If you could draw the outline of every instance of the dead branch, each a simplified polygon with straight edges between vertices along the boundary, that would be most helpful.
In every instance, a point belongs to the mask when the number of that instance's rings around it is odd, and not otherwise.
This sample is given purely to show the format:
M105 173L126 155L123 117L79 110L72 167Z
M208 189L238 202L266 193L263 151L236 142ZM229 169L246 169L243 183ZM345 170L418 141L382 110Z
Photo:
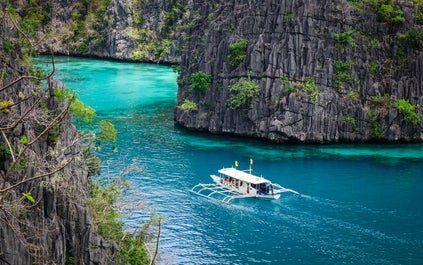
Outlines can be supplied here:
M15 128L16 128L23 119L39 104L42 98L40 96L26 112L22 115L20 117L14 124L8 127L0 128L1 131L11 130Z
M16 160L14 156L14 153L10 143L7 138L3 130L2 133L3 137L6 142L11 153L12 159L14 163Z
M156 242L156 246L154 255L150 263L150 265L154 265L155 263L156 258L158 253L159 246L159 242L161 230L161 218L159 218L158 221L158 230Z
M19 161L19 160L30 146L31 146L37 141L44 135L54 126L57 124L63 119L70 109L71 103L69 103L67 107L58 115L55 118L40 134L31 141L26 144L24 148L20 151L18 155L15 159L16 159L10 166L5 175L5 180L7 180L12 171L15 167ZM4 187L5 181L2 188L4 189Z
M3 193L7 191L15 188L25 183L52 175L60 171L72 162L75 158L76 157L73 157L66 162L66 163L50 172L36 176L35 176L31 178L25 179L17 183L6 188L1 189L0 192L1 193Z
M15 80L8 84L0 88L0 92L18 83L23 80L28 79L32 80L36 80L40 81L45 80L49 78L54 75L55 69L54 58L54 54L53 51L51 56L52 60L52 70L47 76L43 77L39 77L27 75L21 76Z

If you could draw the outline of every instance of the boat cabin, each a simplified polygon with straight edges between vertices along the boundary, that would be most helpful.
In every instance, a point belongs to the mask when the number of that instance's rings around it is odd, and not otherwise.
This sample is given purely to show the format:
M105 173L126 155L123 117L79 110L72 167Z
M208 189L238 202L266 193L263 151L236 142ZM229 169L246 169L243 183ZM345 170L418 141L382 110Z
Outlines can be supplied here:
M239 170L235 168L224 168L219 170L219 180L215 179L215 182L219 182L220 184L228 187L235 190L240 193L252 196L274 196L274 187L272 183L268 180L262 177L252 175L250 170L244 171Z

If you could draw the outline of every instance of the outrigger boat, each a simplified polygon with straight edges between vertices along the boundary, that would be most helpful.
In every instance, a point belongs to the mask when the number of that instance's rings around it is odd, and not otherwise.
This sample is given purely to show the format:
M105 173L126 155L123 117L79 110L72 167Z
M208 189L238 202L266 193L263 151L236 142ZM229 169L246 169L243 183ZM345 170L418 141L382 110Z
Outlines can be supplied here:
M221 201L229 204L233 199L242 198L256 198L270 200L279 199L282 192L291 192L299 195L299 193L293 190L284 188L282 186L260 176L256 176L252 174L252 160L250 160L250 170L237 170L238 162L235 160L235 167L218 169L219 176L215 175L210 175L215 184L203 184L201 183L194 186L191 190L191 192L204 197Z

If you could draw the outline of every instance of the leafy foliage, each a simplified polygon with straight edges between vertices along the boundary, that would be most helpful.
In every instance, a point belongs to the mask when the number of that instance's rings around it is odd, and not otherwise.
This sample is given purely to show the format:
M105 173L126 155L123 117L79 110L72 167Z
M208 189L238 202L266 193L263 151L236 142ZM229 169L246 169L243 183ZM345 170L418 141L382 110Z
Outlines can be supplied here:
M370 124L372 128L371 135L375 138L381 138L383 135L380 123L380 121L376 119L372 120L371 120Z
M196 103L196 102L186 99L185 99L183 103L179 106L177 107L184 111L193 110L197 110L198 108L197 104Z
M379 64L378 66L377 62L370 62L367 66L367 68L369 72L372 76L376 76L379 71Z
M410 123L414 125L416 125L420 124L421 120L421 116L417 111L418 106L412 104L406 99L398 99L396 105L396 109L397 109L399 113L403 115L405 120Z
M403 34L399 34L398 37L399 40L406 44L406 46L413 48L419 49L423 49L423 30L418 30L416 27L412 27L412 28L408 30Z
M35 36L38 29L42 23L44 16L42 12L37 12L41 10L36 10L36 12L32 12L28 12L28 13L25 17L21 23L21 27L27 32L29 32L31 36ZM39 8L41 8L40 5Z
M0 99L0 112L7 113L8 113L13 109L11 108L15 105L13 101L11 100L4 100Z
M28 140L27 136L23 136L20 140L20 143L24 145L28 144Z
M190 77L192 82L190 86L190 90L194 90L202 92L206 92L209 88L209 85L212 79L210 75L207 74L202 71L198 71L198 72L191 74Z
M23 196L29 201L33 204L35 203L35 199L33 197L30 192L26 192L28 193L22 193Z
M78 99L74 99L74 100L71 107L71 112L75 115L80 119L87 123L91 123L96 114L96 112L95 110Z
M66 101L70 103L71 103L71 113L75 115L77 120L76 121L80 123L82 122L87 123L92 123L93 119L96 115L96 111L95 110L78 99L77 98L72 89L56 89L58 88L54 89L54 96L60 101Z
M400 8L397 1L389 0L347 0L351 3L358 8L363 9L370 8L378 17L382 21L387 22L393 24L397 24L401 23L405 21L405 17L404 13ZM417 2L415 1L407 1L410 2Z
M252 80L249 76L248 79L242 79L228 88L231 94L228 100L228 104L231 109L235 109L243 107L250 107L252 103L254 98L260 93L260 89L256 81Z
M298 89L302 91L307 94L311 102L315 105L318 103L318 98L320 94L320 92L317 87L312 78L312 77L308 76L305 81L290 81L286 76L282 75L278 79L284 82L283 91L293 92Z
M351 61L341 62L340 60L336 60L334 63L334 67L336 71L335 85L338 87L342 87L345 83L347 83L351 82L352 78L351 77L350 66L351 68Z
M345 51L346 47L350 46L351 47L357 47L357 42L356 44L355 40L352 35L355 33L355 30L347 30L349 31L342 32L338 34L339 33L334 33L332 34L332 38L339 42L338 43L337 49L343 52Z
M392 103L391 99L389 94L382 94L384 95L380 95L372 96L371 98L373 102L373 104L380 106L389 107L387 108L391 107Z
M371 131L371 136L378 139L382 137L383 135L383 134L381 126L381 118L379 113L373 110L371 110L366 113L366 116L370 123Z
M401 23L405 21L404 13L403 11L399 9L397 5L394 5L392 0L389 1L382 1L386 3L385 4L381 4L377 9L377 13L381 19L387 22L394 23Z
M46 73L39 67L35 66L31 66L29 69L29 73L30 75L38 78L41 79L46 77ZM42 83L42 81L40 80L34 80L34 84L37 85L41 85Z
M343 123L350 124L353 130L353 131L357 131L358 129L357 123L356 120L351 114L348 113L343 115L342 116L340 120L342 124Z
M100 234L104 236L106 239L111 240L117 243L119 249L119 253L117 259L121 264L149 264L149 259L145 244L145 234L141 233L134 235L123 231L123 221L121 221L122 215L113 205L121 198L123 191L129 187L127 182L122 179L116 179L108 183L101 184L96 181L90 181L91 186L90 193L90 197L87 201L91 211L95 223L98 228Z
M3 49L7 54L11 54L14 49L14 44L13 42L9 40L5 40L4 42L3 40Z
M102 120L98 122L98 123L100 130L100 131L97 137L99 142L102 143L106 141L116 142L117 138L117 131L114 126L111 122L104 120Z
M357 101L356 102L360 101L360 94L359 90L352 90L348 93L348 97L353 101Z
M100 185L100 183L96 181L90 181L91 186L90 193L90 198L86 201L90 207L93 218L98 228L100 233L107 239L113 240L121 238L123 235L123 224L121 221L117 221L121 216L118 211L115 210L113 206L114 203L121 198L121 188L123 188L126 183L114 181L109 184L105 185Z
M237 66L243 62L245 60L247 51L248 43L247 39L243 39L235 43L229 45L229 54L228 56L229 64L233 66Z
M296 81L291 83L294 89L297 89L302 91L307 94L311 102L315 105L318 103L318 98L320 94L320 92L312 79L312 77L308 76L310 77L306 77L305 83L304 81Z
M282 90L285 91L290 92L294 92L296 88L292 83L287 76L283 75L280 75L278 79L283 82Z
M306 92L309 96L311 102L315 105L318 103L318 97L320 93L320 92L314 82L311 77L307 77L306 80L305 86L306 88Z

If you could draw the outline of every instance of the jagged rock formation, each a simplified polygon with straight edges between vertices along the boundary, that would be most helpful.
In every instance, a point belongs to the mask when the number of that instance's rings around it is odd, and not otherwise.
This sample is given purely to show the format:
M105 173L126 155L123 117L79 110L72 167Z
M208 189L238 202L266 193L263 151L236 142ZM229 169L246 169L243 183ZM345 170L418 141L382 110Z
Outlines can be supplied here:
M196 1L138 1L95 0L89 3L74 0L41 2L43 9L51 8L51 21L44 28L45 36L41 51L48 52L52 45L54 51L62 54L94 56L117 59L169 63L181 63L181 74L175 118L176 122L190 129L262 138L277 142L314 142L318 143L378 141L419 141L423 139L421 118L422 88L421 68L422 62L423 4L413 1L357 1L353 0L321 1L219 1L208 2ZM227 103L238 93L229 88L247 78L258 84L259 90L251 105L232 107ZM191 76L198 72L206 73L212 81L208 90L204 92L189 90L193 82ZM232 57L230 46L246 40L245 59ZM180 108L187 101L192 106Z
M86 169L77 132L67 111L67 106L54 99L53 88L62 87L59 82L49 79L50 85L48 91L42 89L40 81L25 76L38 76L32 67L25 63L33 49L30 44L17 29L17 15L12 19L10 13L5 11L5 3L2 2L0 16L0 174L0 264L16 265L27 264L113 264L111 257L116 253L116 247L102 238L97 232L85 200L89 194L89 186Z
M421 20L417 19L422 7L409 1L391 1L389 5L404 13L386 12L387 5L366 3L371 1L329 1L305 0L301 1L269 0L262 1L231 0L214 2L193 1L191 16L182 58L178 95L178 105L175 109L175 120L186 128L221 134L233 134L266 139L275 142L309 142L317 143L383 141L423 141L422 129L423 79L423 34ZM238 95L230 87L243 79L258 84L258 93L251 98L252 103L230 108L229 99ZM211 81L206 92L190 88L195 81L192 74L202 72L210 77ZM230 46L245 40L248 44L243 54L232 54ZM240 62L235 59L237 55L241 56ZM401 107L404 102L408 112Z
M68 0L64 1L55 1L51 3L41 3L44 9L51 5L51 17L49 23L44 26L45 39L38 51L49 53L52 47L56 53L68 55L91 56L124 60L131 60L149 62L176 63L180 61L180 53L178 47L181 37L181 32L176 30L180 25L184 11L183 1L167 1L147 0L123 1L115 0L107 1L103 0L87 1L85 5L77 0Z

